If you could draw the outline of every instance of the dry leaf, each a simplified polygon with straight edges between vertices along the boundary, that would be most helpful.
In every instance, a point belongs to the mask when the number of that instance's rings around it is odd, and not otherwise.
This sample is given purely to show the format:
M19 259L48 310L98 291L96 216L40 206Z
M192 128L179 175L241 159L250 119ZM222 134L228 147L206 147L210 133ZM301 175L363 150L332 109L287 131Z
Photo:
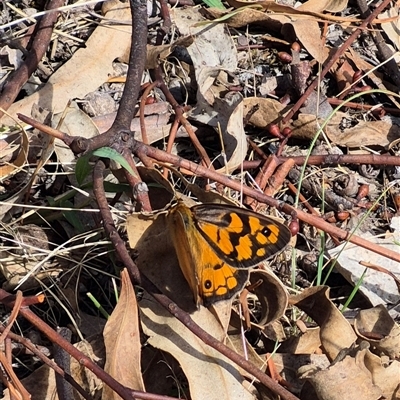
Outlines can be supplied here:
M392 141L400 137L400 126L394 121L392 122L391 117L384 117L384 120L376 121L359 121L355 126L341 130L338 125L329 123L329 127L326 131L328 137L334 144L345 147L355 147L376 145L383 146L387 146Z
M25 130L21 130L14 133L7 134L7 138L2 140L0 163L5 162L5 164L0 166L0 176L2 180L10 177L14 174L20 171L20 167L22 167L27 161L27 157L29 149L29 140L27 134ZM18 153L13 161L6 159L7 156L13 153Z
M371 400L377 400L381 398L382 394L381 389L372 383L370 374L361 361L361 364L357 358L346 356L343 360L333 365L326 369L322 370L315 368L301 368L300 374L302 379L306 379L312 383L318 398L326 400L352 400L356 399ZM308 371L304 372L307 369Z
M394 360L388 365L384 365L382 358L374 354L368 349L366 349L364 361L366 367L370 372L372 376L372 380L374 384L381 388L382 392L384 398L396 400L400 398L400 388L399 379L400 363L398 360Z
M193 62L198 86L197 105L189 114L190 118L205 124L211 125L221 132L226 160L222 159L221 164L225 166L220 171L232 172L241 164L247 152L247 142L243 127L243 113L241 105L242 97L239 93L229 93L229 71L234 71L237 66L237 54L233 40L225 29L223 24L218 24L211 26L194 26L198 22L202 22L206 19L200 15L195 8L179 9L173 9L172 17L182 35L193 35L194 43L187 48Z
M33 400L51 399L58 400L54 370L47 365L42 365L27 377L21 380L22 383L31 395ZM103 387L103 382L93 373L78 361L71 357L71 375L80 386L93 398L99 398ZM101 366L104 355L104 344L101 335L95 335L74 345L76 348ZM80 400L83 398L74 390L74 399L67 400ZM8 390L5 390L3 400L11 400L9 396Z
M383 90L387 89L392 90L387 83L382 81L382 74L372 65L363 59L350 47L346 53L346 57L350 60L354 62L358 69L366 74L368 71L368 76L373 82L376 87ZM388 95L389 99L400 109L400 102L398 102L398 98L394 96ZM397 92L397 89L393 90Z
M379 305L370 309L360 311L357 316L354 323L354 327L357 334L372 345L380 352L387 355L392 359L399 358L400 356L400 327L395 322L389 314L384 305ZM372 339L380 337L382 339Z
M220 162L226 165L217 171L222 173L225 172L231 173L241 165L247 154L248 142L244 131L243 120L243 102L240 102L231 114L226 128L226 132L222 132L226 161Z
M187 36L180 38L171 44L152 46L154 45L147 45L147 57L146 62L145 69L154 69L159 65L161 60L165 60L173 51L177 46L181 46L188 47L192 44L194 40L192 36ZM126 57L121 58L121 62L122 61L126 63L129 63L129 53L127 53Z
M180 322L153 300L146 295L140 303L142 327L145 334L149 337L148 341L152 346L167 352L174 356L181 366L189 383L191 399L224 400L242 400L255 398L240 384L244 381L237 366L223 355L207 345L190 331ZM200 307L200 310L191 315L195 322L208 332L219 340L223 340L225 333L213 314L204 307Z
M225 29L223 24L200 26L195 26L196 23L206 21L201 15L196 8L190 7L186 8L175 8L171 10L171 18L176 25L181 35L190 36L194 37L194 43L188 47L188 51L191 57L197 77L201 68L206 66L211 67L217 67L234 71L237 66L237 54L233 39Z
M151 144L168 136L171 128L171 123L169 123L171 116L171 108L167 102L159 102L145 105L144 107L145 123L148 141ZM105 132L110 129L116 117L117 113L116 112L94 117L93 116L92 121L96 126L100 134ZM135 117L131 122L130 129L135 132L135 139L142 140L140 135L141 129L139 115L139 109Z
M280 348L280 352L294 354L315 354L321 346L320 334L320 330L319 326L314 328L308 328L304 333L299 336L291 336L287 341L283 342Z
M250 111L252 117L249 119L249 123L258 128L265 129L268 124L279 121L283 116L283 111L285 107L278 101L273 99L254 97L250 97L243 100L244 106L243 112L245 117ZM259 108L252 114L252 110L255 106Z
M220 171L224 171L232 172L240 165L247 153L247 139L244 131L243 122L243 114L242 95L236 92L227 92L228 82L228 77L227 73L219 68L209 67L204 67L199 71L198 81L197 104L195 108L188 114L190 118L205 124L215 127L218 132L221 132L225 153L226 161L226 169L222 167ZM224 166L225 162L223 159L220 163Z
M400 28L400 21L399 12L400 6L398 2L393 4L384 12L378 16L378 19L384 19L396 17L398 18L388 23L382 23L381 26L398 51L400 48L400 34L399 36Z
M284 314L287 308L288 302L288 293L285 287L279 279L275 275L273 272L267 269L259 269L251 271L250 276L250 284L260 283L260 285L254 288L254 293L257 297L260 304L259 314L259 316L256 321L257 325L261 326L269 324L281 318Z
M291 298L290 303L296 306L308 314L320 327L320 336L322 345L328 357L332 360L336 357L341 350L349 347L356 341L357 337L351 326L329 298L329 288L324 285L319 287L311 287L306 289L300 294Z
M98 26L86 42L85 47L76 51L69 61L57 70L49 79L43 88L31 95L13 104L8 111L11 115L16 116L17 112L30 116L32 106L35 102L41 107L51 110L55 113L62 112L69 100L83 97L88 93L94 91L107 80L109 74L112 70L112 62L126 51L130 47L131 35L131 27L127 25L109 25L107 19L118 21L131 21L131 16L129 5L118 2L106 14L104 19ZM4 115L1 120L2 123L12 125L13 121Z
M126 268L121 273L121 291L118 303L109 319L108 320L103 333L106 352L106 362L104 370L120 383L135 390L145 391L144 384L142 379L140 358L141 356L141 349L138 314L138 308L135 291ZM121 398L110 388L106 385L103 390L103 394L102 398L108 400Z
M347 6L348 0L309 0L297 7L298 10L306 11L319 12L323 12L325 11L335 13L343 11Z

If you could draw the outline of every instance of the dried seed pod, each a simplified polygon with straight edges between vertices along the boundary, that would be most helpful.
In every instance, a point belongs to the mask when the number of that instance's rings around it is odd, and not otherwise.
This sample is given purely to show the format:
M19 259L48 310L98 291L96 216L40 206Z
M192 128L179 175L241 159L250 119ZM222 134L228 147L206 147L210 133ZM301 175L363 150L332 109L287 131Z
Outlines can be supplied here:
M291 128L287 127L286 127L284 128L283 128L282 132L281 132L283 136L287 137L290 136L291 136L292 132Z
M382 119L386 114L385 108L379 107L378 108L371 110L372 114L377 118Z
M148 98L147 96L145 103L146 105L153 104L157 102L156 98L153 96L149 96Z
M369 192L369 185L367 184L363 184L359 186L358 192L356 197L357 201L359 201L365 197L368 196Z
M282 140L284 137L280 131L280 129L278 125L276 124L269 124L267 127L268 132L272 135Z
M350 213L346 211L340 211L336 213L336 219L339 221L344 221L348 219L350 215Z
M301 47L299 43L295 41L295 43L294 41L291 45L291 49L294 51L299 52L301 51Z
M292 236L296 236L298 234L299 230L299 222L297 218L291 221L289 225L289 229L292 235Z
M282 63L290 64L292 61L292 57L289 53L285 52L278 52L278 57Z

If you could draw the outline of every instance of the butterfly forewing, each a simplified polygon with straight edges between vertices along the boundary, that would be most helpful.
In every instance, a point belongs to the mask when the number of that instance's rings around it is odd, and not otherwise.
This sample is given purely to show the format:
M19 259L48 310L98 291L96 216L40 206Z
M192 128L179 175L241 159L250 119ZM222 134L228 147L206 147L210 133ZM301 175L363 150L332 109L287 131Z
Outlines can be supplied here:
M195 225L192 210L188 208L182 203L180 203L170 212L170 226L169 226L181 269L194 294L197 305L198 303L198 296L203 300L203 304L207 307L217 301L231 298L237 293L241 291L248 279L248 272L234 268L227 264L215 251L201 234Z
M231 206L210 204L202 204L191 208L194 222L198 230L210 246L212 247L219 257L229 265L236 268L249 268L271 257L275 254L283 250L289 242L291 237L289 229L284 225L271 218L259 214L251 211Z

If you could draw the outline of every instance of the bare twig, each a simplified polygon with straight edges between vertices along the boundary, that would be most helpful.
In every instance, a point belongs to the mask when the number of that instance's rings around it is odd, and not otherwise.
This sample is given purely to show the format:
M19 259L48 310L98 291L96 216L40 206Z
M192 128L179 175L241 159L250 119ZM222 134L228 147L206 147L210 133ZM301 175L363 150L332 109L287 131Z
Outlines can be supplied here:
M384 0L363 22L359 27L354 30L354 31L342 45L325 65L319 76L312 82L286 116L282 120L283 123L287 123L301 107L308 98L313 90L315 89L320 81L330 70L336 61L336 60L340 58L355 39L361 32L364 29L375 19L390 2L392 0Z
M34 38L31 49L26 57L25 61L12 76L4 86L0 99L0 109L7 110L13 103L22 87L27 81L31 75L36 69L47 49L50 41L54 26L58 16L58 12L54 11L43 16L37 26L37 31ZM64 0L50 0L48 4L48 9L54 9L64 5ZM4 113L0 110L0 119Z

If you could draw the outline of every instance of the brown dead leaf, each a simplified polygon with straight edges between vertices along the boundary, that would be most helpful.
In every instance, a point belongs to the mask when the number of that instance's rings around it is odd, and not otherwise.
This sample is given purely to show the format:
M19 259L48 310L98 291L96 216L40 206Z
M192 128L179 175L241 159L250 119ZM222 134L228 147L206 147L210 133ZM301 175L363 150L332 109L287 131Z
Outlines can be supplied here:
M329 55L329 51L323 44L322 40L318 40L321 36L321 31L318 23L321 16L327 16L324 14L313 16L317 13L311 13L307 11L301 12L291 7L279 5L274 3L270 14L263 11L250 8L246 8L234 15L226 21L227 25L234 27L241 27L246 25L255 23L267 26L269 30L281 31L287 41L293 41L293 34L287 29L288 25L292 26L295 34L304 47L318 62L323 63ZM209 12L217 18L227 13L227 12L213 10ZM256 4L263 4L263 2L257 2ZM248 5L248 2L240 2ZM281 11L275 11L276 8Z
M112 314L108 320L103 333L106 350L106 358L105 371L122 384L133 389L145 391L141 373L141 366L140 361L141 353L141 349L138 314L138 306L136 300L136 295L127 271L124 269L121 274L121 291L119 301ZM118 395L107 386L105 386L103 392L103 399L121 399Z
M276 32L280 32L282 26L281 22L274 20L270 16L259 9L250 8L246 8L246 9L239 11L231 16L225 21L228 26L235 28L239 28L247 25L252 23L256 23L261 26L265 27ZM206 11L215 18L219 18L224 16L228 14L228 12L220 9L213 8ZM257 4L259 3L249 3L245 2L242 4Z
M258 128L265 129L268 124L275 122L281 119L283 115L283 111L285 107L278 101L273 99L264 98L256 97L252 97L243 99L244 107L243 113L245 117L255 106L259 108L253 113L251 113L251 118L249 119L249 123Z
M227 124L226 131L222 133L225 155L225 159L221 163L226 165L217 171L221 172L226 172L231 173L240 166L246 157L248 145L247 138L244 131L243 120L243 102L240 102L231 114Z
M323 64L329 55L329 51L327 47L325 47L323 42L321 38L321 31L318 22L306 19L298 19L289 23L293 26L293 28L298 39L306 50L309 52L312 57L316 59L319 63Z
M377 145L382 146L386 146L394 140L400 137L400 126L395 123L394 124L389 116L383 120L377 121L359 121L356 126L342 130L340 130L339 126L330 123L329 127L326 131L328 138L336 145L353 148L355 147Z
M103 381L87 368L78 360L71 357L71 374L81 387L94 398L99 398L103 387ZM104 365L105 355L105 351L103 337L101 333L90 336L87 340L83 340L73 345L76 347L76 348L92 360L102 367ZM45 399L47 397L38 397L41 398Z
M397 88L391 88L387 82L383 82L383 75L372 65L363 59L350 47L345 54L347 58L353 62L356 66L358 70L365 72L363 73L368 73L368 77L372 80L375 86L380 89L385 90L387 89L397 91ZM389 99L400 109L400 103L395 96L388 95Z
M56 387L55 378L55 374L54 370L50 368L46 365L42 365L42 366L38 368L31 374L27 377L21 380L22 383L31 396L32 399L51 399L55 398L57 392ZM13 400L17 397L12 396L12 398L8 389L4 389L4 395L3 400Z
M383 397L387 399L396 399L396 400L400 398L400 386L399 382L400 364L399 360L393 360L390 364L385 366L383 362L382 358L373 353L368 349L366 349L365 354L364 362L366 367L370 372L372 376L372 380L374 384L381 388L383 393Z
M318 398L326 400L352 400L356 399L371 400L377 400L381 398L382 394L381 389L372 383L371 376L362 361L358 360L347 355L343 360L325 369L321 370L312 366L302 367L299 372L302 379L307 379L313 386Z
M225 29L223 24L217 24L205 26L196 26L196 23L202 22L207 20L198 12L197 8L189 7L187 8L175 8L171 10L171 18L176 25L181 35L194 37L194 42L187 49L193 62L196 74L196 78L199 75L200 69L206 66L211 67L218 67L222 69L234 70L237 65L237 54L234 42L232 38Z
M150 45L147 46L147 56L145 68L148 69L153 69L157 67L160 63L160 61L165 60L173 51L177 46L181 46L188 47L193 43L193 36L186 36L177 40L171 44L161 45L156 46ZM129 61L129 52L127 52L126 56L120 59L127 64Z
M349 22L361 22L360 19L354 18L350 18L335 16L328 14L324 14L320 12L314 10L302 9L300 7L296 8L286 5L278 3L273 0L263 0L254 2L252 1L226 0L231 7L238 8L244 7L252 5L256 5L263 8L265 12L270 12L273 16L277 14L285 15L292 20L295 20L297 16L297 18L320 21L326 21L345 22L346 24ZM332 0L333 5L334 0ZM243 11L247 11L246 9Z
M196 23L206 21L194 8L180 8L173 10L172 16L181 34L194 36L194 43L187 48L192 60L198 85L197 100L197 105L189 114L190 118L200 122L214 127L221 133L225 154L225 159L221 159L221 164L225 166L220 171L232 172L242 163L247 151L247 142L243 127L243 112L241 104L242 96L236 92L230 92L229 71L235 70L237 66L237 54L233 40L225 29L223 23L210 26L196 26Z
M362 338L368 342L382 353L388 355L391 359L400 358L400 328L391 317L384 305L377 305L376 307L369 309L360 311L355 320L354 327L357 334Z
M251 270L250 277L250 284L260 283L261 284L255 287L254 292L258 299L261 309L259 310L260 314L257 320L257 325L263 326L264 325L270 324L283 316L287 308L288 302L288 293L286 289L279 279L275 275L273 272L267 269Z
M299 368L305 365L321 369L329 368L329 361L325 355L317 354L309 354L305 353L301 354L281 353L276 352L271 356L278 373L285 378L285 381L289 382L298 394L304 383L299 381L297 372ZM305 400L317 400L316 396L312 397L301 397ZM278 351L280 351L280 347Z
M384 12L378 16L378 19L396 18L392 21L387 23L382 23L382 28L390 39L397 50L400 50L400 34L399 36L400 28L400 18L399 14L400 10L400 6L398 2L393 4Z
M144 105L144 111L146 128L149 145L168 136L172 125L169 122L171 115L171 108L167 102L160 102ZM100 134L106 132L112 125L117 114L116 112L94 117L91 119L98 129ZM130 126L131 131L135 131L140 132L141 130L139 116L139 109Z
M336 307L329 299L329 288L326 286L312 287L306 289L300 294L291 298L289 303L296 306L308 314L320 327L320 336L322 345L328 357L333 360L342 349L349 347L356 341L357 337L348 321L344 317Z
M101 22L87 41L84 48L77 50L68 62L56 71L50 78L44 87L31 95L15 103L7 111L14 117L18 112L30 116L32 106L35 102L41 107L57 113L62 111L70 99L83 98L86 94L95 90L108 79L108 75L112 69L112 62L126 51L130 46L131 26L122 24L110 25L107 20L122 21L131 21L131 14L128 4L117 2L106 14L105 19ZM1 123L12 125L14 121L6 116L2 116Z
M144 332L149 337L148 341L152 346L167 352L177 359L183 370L189 383L191 399L224 400L238 399L249 400L255 398L242 385L244 380L239 371L238 367L223 355L207 345L190 331L180 322L146 294L141 302L141 321ZM190 315L196 323L219 340L224 340L225 332L213 314L203 306L199 310Z
M21 380L22 383L31 396L32 400L53 399L58 399L54 370L47 365L43 365L34 371L27 377ZM93 398L99 398L103 387L103 382L92 372L77 360L71 357L71 368L70 366L71 375L80 386ZM86 340L80 341L73 346L90 358L99 365L102 366L102 361L104 358L104 344L102 339L102 335L94 335ZM9 394L8 390L5 390L3 400L11 400ZM81 399L80 395L74 391L76 400Z
M228 85L228 74L219 68L213 67L202 67L198 73L197 82L198 80L197 106L191 110L189 114L190 118L205 124L215 127L218 132L221 132L225 152L226 164L225 160L221 160L221 164L226 166L228 172L232 172L240 165L247 153L247 139L244 131L243 122L243 114L242 95L236 92L227 92ZM225 172L225 168L220 169Z
M29 149L29 140L26 132L24 129L17 132L8 134L6 139L4 139L2 144L1 153L0 164L5 164L0 166L0 176L2 180L8 178L12 175L18 172L23 165L27 162L27 157ZM4 158L14 153L17 153L16 158L12 161Z
M293 354L315 354L321 346L320 333L320 327L314 328L308 328L304 333L299 336L291 336L287 341L283 342L280 348L280 352L288 353Z
M335 13L343 11L347 6L348 0L309 0L297 7L298 10L316 12L325 12L323 11Z

